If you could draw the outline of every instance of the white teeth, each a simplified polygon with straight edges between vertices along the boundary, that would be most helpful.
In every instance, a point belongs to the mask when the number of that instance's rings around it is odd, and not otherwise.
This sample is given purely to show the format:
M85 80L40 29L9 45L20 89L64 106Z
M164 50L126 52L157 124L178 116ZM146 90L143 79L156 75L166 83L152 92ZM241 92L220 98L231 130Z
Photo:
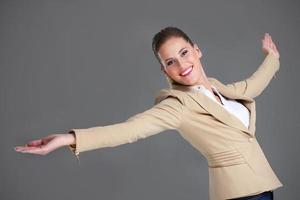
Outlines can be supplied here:
M189 68L185 71L182 73L180 74L183 76L189 73L192 69L192 67Z

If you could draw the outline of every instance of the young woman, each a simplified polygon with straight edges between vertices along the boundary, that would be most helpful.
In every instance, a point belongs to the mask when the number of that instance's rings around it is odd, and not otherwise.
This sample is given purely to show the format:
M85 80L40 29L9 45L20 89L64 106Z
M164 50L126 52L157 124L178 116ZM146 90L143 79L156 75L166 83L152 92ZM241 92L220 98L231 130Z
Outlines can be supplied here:
M273 199L273 190L283 186L273 171L266 158L255 136L255 126L256 114L254 98L264 90L272 79L279 68L279 53L270 35L267 32L262 40L262 49L266 56L259 68L247 79L229 84L224 84L214 78L206 76L201 63L202 53L198 46L181 30L175 27L166 27L155 35L152 43L153 51L160 64L162 71L166 76L171 88L166 88L159 91L155 99L155 105L149 109L133 116L123 122L105 126L101 126L84 129L73 129L65 134L53 134L41 139L30 141L24 146L19 146L14 149L19 152L45 155L59 147L68 146L77 157L82 152L107 147L113 147L127 143L131 143L169 129L176 130L207 159L209 174L209 195L211 200L238 199L269 199Z

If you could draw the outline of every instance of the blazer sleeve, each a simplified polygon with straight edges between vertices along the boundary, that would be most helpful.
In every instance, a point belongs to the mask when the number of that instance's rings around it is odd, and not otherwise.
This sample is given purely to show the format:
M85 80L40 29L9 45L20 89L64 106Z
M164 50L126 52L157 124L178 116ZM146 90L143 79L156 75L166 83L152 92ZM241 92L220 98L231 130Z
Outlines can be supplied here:
M256 71L248 78L242 81L235 82L230 84L225 85L236 93L235 94L247 96L251 98L255 98L256 96L260 95L267 86L273 77L276 78L275 73L279 70L280 64L279 59L275 57L272 53L267 54L267 55L262 63Z
M109 125L105 126L99 126L83 129L72 129L68 132L75 134L76 142L74 145L69 145L70 150L77 156L81 152L92 150L105 147L113 147L124 144L136 142L139 139L148 137L168 129L177 129L180 125L182 120L183 112L184 107L182 103L179 99L172 96L169 96L164 99L160 100L160 102L156 102L154 106L149 109L142 112L134 115L123 122Z

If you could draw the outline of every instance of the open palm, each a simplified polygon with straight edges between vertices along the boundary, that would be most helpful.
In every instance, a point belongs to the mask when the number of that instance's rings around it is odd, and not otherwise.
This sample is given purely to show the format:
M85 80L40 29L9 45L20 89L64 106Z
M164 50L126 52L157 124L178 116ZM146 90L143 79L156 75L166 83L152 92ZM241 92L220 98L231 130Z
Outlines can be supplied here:
M262 49L264 53L269 54L267 53L272 53L275 57L279 59L280 55L277 48L275 44L272 40L271 35L270 37L269 33L265 33L264 38L262 40Z
M70 144L68 143L68 139L67 137L71 135L69 134L52 134L40 139L34 140L29 142L23 146L17 146L16 145L15 150L22 153L29 153L36 154L45 155L61 147Z

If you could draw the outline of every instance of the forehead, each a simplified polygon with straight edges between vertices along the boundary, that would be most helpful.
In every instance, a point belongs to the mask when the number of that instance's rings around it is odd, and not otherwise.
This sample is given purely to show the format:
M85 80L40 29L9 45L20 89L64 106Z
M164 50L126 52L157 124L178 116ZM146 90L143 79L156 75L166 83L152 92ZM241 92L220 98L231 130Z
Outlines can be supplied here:
M159 56L162 58L169 57L173 55L178 53L182 48L187 47L191 47L191 46L184 38L180 37L172 37L163 43L158 52Z

